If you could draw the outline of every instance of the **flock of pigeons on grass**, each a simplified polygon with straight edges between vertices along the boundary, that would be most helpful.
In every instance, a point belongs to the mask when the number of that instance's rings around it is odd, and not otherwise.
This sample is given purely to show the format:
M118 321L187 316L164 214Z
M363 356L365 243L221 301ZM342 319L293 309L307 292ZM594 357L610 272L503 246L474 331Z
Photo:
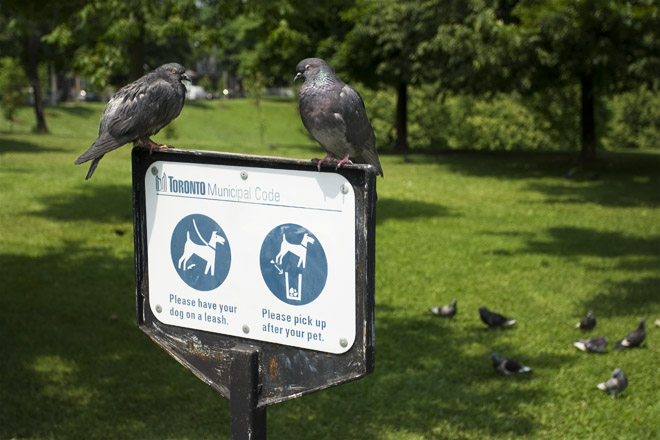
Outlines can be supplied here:
M490 355L494 369L502 375L511 375L532 372L531 368L499 354L493 351ZM614 398L627 387L628 381L624 372L619 368L614 368L610 378L604 382L598 384L597 388L607 392ZM491 329L509 327L516 324L516 320L492 311L483 306L478 309L481 320ZM613 349L621 350L640 346L646 337L645 326L645 319L641 319L638 327L616 343ZM603 353L608 343L608 338L604 336L597 336L587 339L578 339L573 345L583 351L593 353ZM429 311L435 315L446 318L452 318L457 312L457 300L453 299L450 304L439 307L430 307ZM594 329L598 320L590 310L586 316L575 326L586 331ZM655 323L660 326L660 320Z

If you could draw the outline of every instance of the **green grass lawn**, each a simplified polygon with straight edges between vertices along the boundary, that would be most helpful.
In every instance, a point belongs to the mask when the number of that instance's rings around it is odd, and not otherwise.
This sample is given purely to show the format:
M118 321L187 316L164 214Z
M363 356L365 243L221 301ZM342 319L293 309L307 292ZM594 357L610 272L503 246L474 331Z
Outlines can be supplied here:
M271 439L487 439L494 438L561 439L654 439L660 437L660 329L652 324L660 315L660 154L608 153L591 169L564 180L574 155L453 153L436 155L381 156L386 179L378 179L376 289L376 372L363 379L268 408L268 432ZM0 127L0 439L229 439L229 404L144 336L135 323L130 146L105 155L91 181L83 181L88 165L74 166L72 161L94 141L103 104L72 104L46 110L51 135L33 135L31 109L22 109L11 134L4 120ZM304 131L292 101L264 101L265 141L261 146L255 107L247 100L188 103L173 128L153 138L179 147L305 158L323 154ZM590 309L598 316L598 326L587 336L604 335L611 341L606 354L590 355L576 350L571 342L586 335L573 327ZM494 372L488 357L493 349L533 368L528 376L502 377ZM486 331L476 312L481 304L519 320L510 330ZM635 328L642 317L647 319L647 340L639 350L612 351L613 343ZM617 400L596 389L619 366L628 375L630 386ZM427 307L447 303L457 297L459 314L451 321L431 316Z

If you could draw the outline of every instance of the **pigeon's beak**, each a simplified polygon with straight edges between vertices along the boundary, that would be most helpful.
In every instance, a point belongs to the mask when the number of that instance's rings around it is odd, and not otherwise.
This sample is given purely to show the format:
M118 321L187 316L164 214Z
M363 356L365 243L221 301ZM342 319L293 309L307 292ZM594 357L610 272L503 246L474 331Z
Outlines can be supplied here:
M295 82L301 79L303 79L303 74L302 72L298 72L294 78L293 81Z
M184 81L191 82L191 80L189 76L185 73L184 72L181 76L181 80Z

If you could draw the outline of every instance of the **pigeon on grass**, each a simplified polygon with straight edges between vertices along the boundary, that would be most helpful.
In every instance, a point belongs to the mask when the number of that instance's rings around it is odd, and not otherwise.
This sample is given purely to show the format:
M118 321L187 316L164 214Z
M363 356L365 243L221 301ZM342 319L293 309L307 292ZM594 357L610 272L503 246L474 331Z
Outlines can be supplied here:
M429 307L429 311L435 315L442 317L452 317L456 314L457 310L456 306L457 300L453 299L451 303L452 304L444 305L441 307Z
M493 364L493 368L498 372L504 375L511 375L524 373L531 372L531 368L520 364L513 360L499 354L493 351L490 355Z
M586 352L597 353L602 353L605 349L608 343L608 339L602 336L599 336L588 339L580 339L576 341L573 345L579 349Z
M114 94L104 109L100 122L98 137L91 147L76 160L74 164L80 164L92 160L86 179L90 179L99 162L105 154L130 142L139 145L149 146L151 150L155 148L168 148L168 146L156 144L149 137L157 133L179 115L184 105L186 89L181 80L191 81L185 73L185 68L178 63L169 63L159 67L135 81L127 85Z
M495 312L489 311L486 307L482 306L479 309L480 316L482 321L487 324L489 329L492 328L506 327L513 326L516 322L516 320L502 316L501 314Z
M576 328L579 328L583 330L589 330L593 329L596 325L596 318L593 313L592 311L589 311L586 316L586 317L582 319L579 323L576 324Z
M619 394L627 387L628 383L627 377L621 369L615 368L612 373L611 377L605 382L598 384L597 387L599 389L608 392L613 399Z
M637 329L629 333L627 336L616 343L614 349L619 350L628 348L637 347L644 341L646 337L645 328L645 319L641 319L639 325Z
M311 135L327 153L324 158L318 160L318 170L324 162L336 162L338 169L342 164L352 163L350 157L357 162L371 164L376 170L377 174L383 176L383 171L376 150L375 136L367 114L363 100L356 90L339 79L332 67L320 58L308 58L297 63L295 81L303 79L299 97L299 108L302 122ZM338 162L332 156L342 158Z

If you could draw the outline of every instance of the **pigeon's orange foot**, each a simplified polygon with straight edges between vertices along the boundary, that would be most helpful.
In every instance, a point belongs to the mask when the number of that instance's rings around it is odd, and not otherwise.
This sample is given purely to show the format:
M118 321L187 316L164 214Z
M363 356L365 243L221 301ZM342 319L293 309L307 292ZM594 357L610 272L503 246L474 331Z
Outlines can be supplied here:
M337 169L341 167L342 165L347 164L353 164L353 163L350 159L349 161L349 156L350 155L346 154L343 159L337 162Z
M322 164L328 162L335 162L335 159L332 157L330 153L328 153L325 157L321 159L315 158L314 157L313 161L317 161L317 167L319 171Z
M152 139L146 138L148 139L141 144L150 148L150 154L152 153L154 149L163 149L174 148L171 146L158 144L151 140Z

